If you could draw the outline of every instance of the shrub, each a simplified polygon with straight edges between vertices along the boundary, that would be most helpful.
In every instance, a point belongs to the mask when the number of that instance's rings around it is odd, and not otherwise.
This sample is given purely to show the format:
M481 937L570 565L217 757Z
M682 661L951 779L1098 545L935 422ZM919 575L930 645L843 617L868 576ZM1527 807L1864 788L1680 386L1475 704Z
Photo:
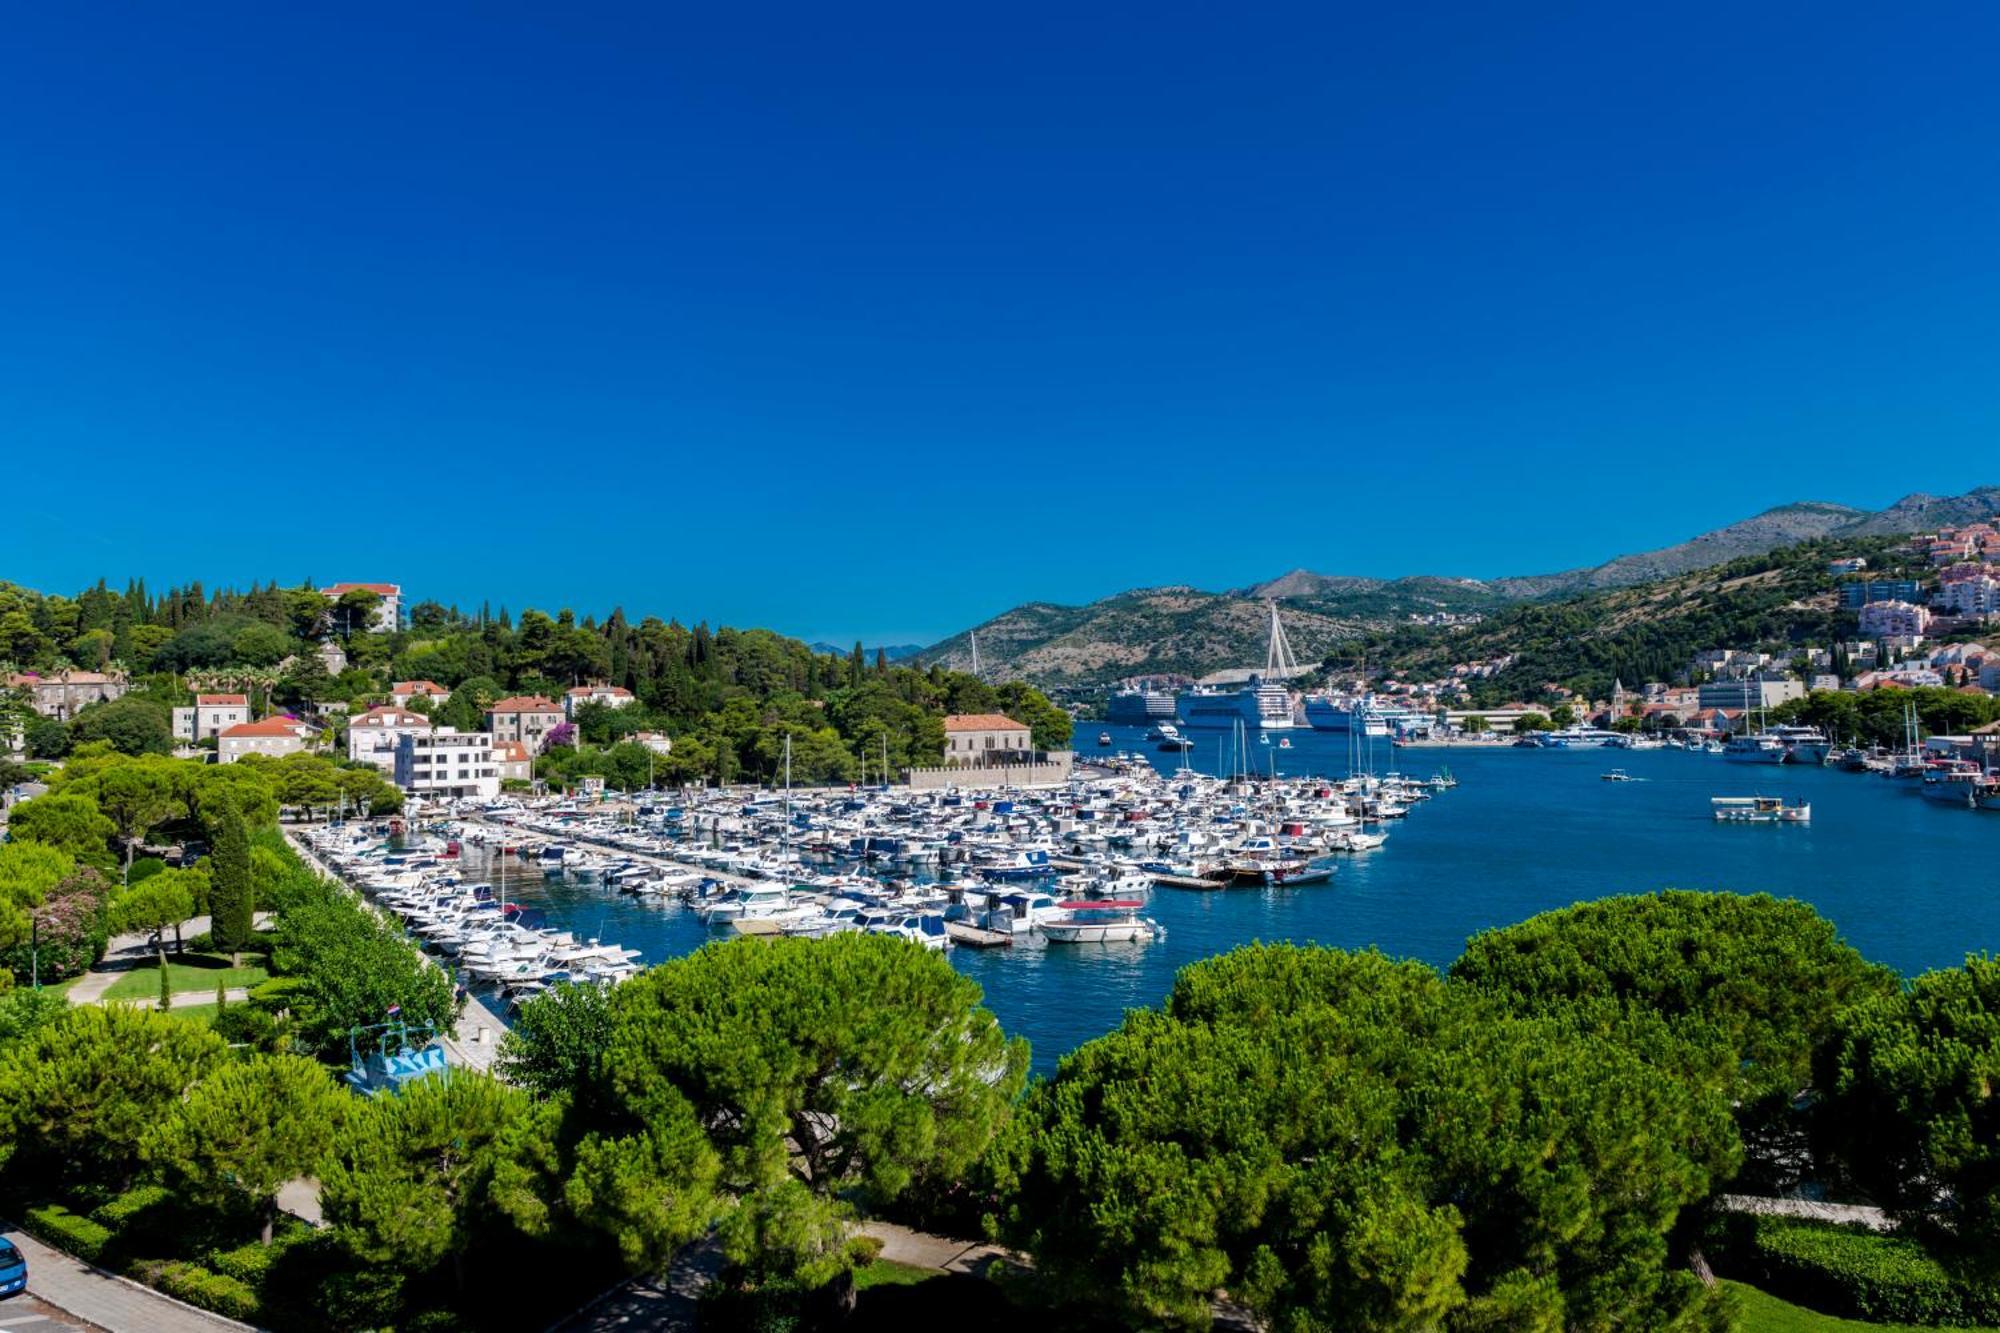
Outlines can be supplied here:
M138 1216L168 1201L171 1197L170 1191L158 1184L146 1184L124 1192L94 1210L91 1217L114 1230L122 1230Z
M278 1021L266 1009L249 1004L240 1004L217 1009L210 1028L227 1043L267 1050L274 1049L279 1029Z
M27 1229L48 1243L80 1258L94 1262L100 1257L112 1238L112 1231L90 1218L76 1215L61 1205L52 1204L28 1210L26 1214Z
M178 1252L187 1239L189 1220L178 1199L171 1191L159 1184L144 1184L116 1195L90 1212L90 1216L114 1233L114 1241L107 1258L114 1261L122 1256Z
M288 1007L306 988L306 979L294 976L270 977L247 991L247 1002L269 1012L275 1012Z
M171 1296L191 1304L231 1318L247 1321L255 1320L260 1314L258 1297L251 1288L238 1279L181 1261L147 1262L135 1267L133 1275Z
M1719 1268L1781 1297L1825 1312L1877 1322L1904 1322L1923 1325L2000 1324L2000 1285L1964 1280L1916 1239L1907 1236L1793 1218L1732 1215L1712 1226L1709 1239Z
M262 1284L274 1261L283 1250L277 1245L266 1246L260 1242L252 1242L230 1250L212 1252L208 1257L210 1266L218 1273L254 1289L261 1289Z

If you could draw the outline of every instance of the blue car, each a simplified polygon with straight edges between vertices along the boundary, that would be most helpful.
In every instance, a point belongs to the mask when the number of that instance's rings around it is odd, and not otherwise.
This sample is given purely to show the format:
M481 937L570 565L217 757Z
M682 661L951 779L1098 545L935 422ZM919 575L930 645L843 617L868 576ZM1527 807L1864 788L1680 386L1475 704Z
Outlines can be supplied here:
M15 1295L26 1289L27 1278L27 1265L25 1257L19 1249L9 1241L0 1237L0 1297Z

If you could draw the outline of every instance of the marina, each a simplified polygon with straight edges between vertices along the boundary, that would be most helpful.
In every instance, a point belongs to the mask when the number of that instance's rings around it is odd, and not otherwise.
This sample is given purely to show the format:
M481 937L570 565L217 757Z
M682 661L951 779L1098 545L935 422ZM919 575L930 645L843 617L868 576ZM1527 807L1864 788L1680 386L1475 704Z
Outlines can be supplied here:
M1037 1069L1117 1024L1125 1008L1158 1002L1179 966L1256 939L1367 947L1446 966L1476 931L1603 894L1675 888L1765 891L1812 901L1861 950L1908 973L1957 962L1966 949L2000 937L2000 900L1983 886L2000 822L1920 798L1924 782L1790 763L1746 773L1712 753L1671 748L1625 750L1618 759L1629 781L1606 782L1602 753L1492 747L1432 752L1356 744L1349 734L1296 730L1289 750L1224 735L1169 754L1152 749L1144 726L1108 724L1114 743L1096 779L1037 793L934 794L936 819L1009 828L1006 856L994 840L976 849L899 826L895 807L916 807L906 789L794 793L790 820L783 791L661 798L687 828L640 854L606 840L643 831L646 816L581 808L461 813L460 879L488 883L584 948L612 946L643 966L736 934L812 933L792 884L826 916L878 908L870 922L908 932L983 984L987 1005L1032 1042ZM1115 811L1142 792L1223 813L1238 805L1264 813L1202 860L1192 818L1160 820L1148 843L1117 848ZM1436 800L1377 801L1374 820L1344 825L1333 798L1352 763L1363 771L1399 764ZM1747 791L1813 810L1776 840L1747 836L1712 815L1713 799ZM1357 850L1319 854L1326 879L1283 881L1284 851L1308 832L1305 819L1285 819L1286 804L1332 820L1310 836L1354 838ZM1064 903L1096 897L1110 917L1125 903L1155 930L1071 932ZM982 884L955 915L951 885ZM1252 762L1264 779L1228 781ZM875 812L876 826L832 826Z

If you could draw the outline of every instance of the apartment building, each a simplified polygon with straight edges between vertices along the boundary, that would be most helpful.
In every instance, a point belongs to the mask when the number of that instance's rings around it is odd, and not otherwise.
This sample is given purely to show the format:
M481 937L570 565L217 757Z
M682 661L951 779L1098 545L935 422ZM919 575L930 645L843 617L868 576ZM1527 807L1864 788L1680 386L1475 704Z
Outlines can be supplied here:
M395 783L411 796L439 799L458 798L490 799L499 793L500 775L494 752L494 738L490 732L461 732L449 727L430 730L401 732L398 737L393 775Z

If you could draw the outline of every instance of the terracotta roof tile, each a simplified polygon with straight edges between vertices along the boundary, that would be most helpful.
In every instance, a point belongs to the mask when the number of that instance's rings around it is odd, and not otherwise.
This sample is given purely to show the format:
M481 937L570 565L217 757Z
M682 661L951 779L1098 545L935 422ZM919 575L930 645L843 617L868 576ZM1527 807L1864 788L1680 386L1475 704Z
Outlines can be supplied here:
M561 706L543 696L515 696L495 701L486 711L490 713L516 713L561 712Z
M298 736L300 725L295 719L279 717L238 724L223 731L221 737L255 737Z
M944 720L944 728L947 732L964 731L1028 730L1026 725L1001 714L983 714L949 715Z

